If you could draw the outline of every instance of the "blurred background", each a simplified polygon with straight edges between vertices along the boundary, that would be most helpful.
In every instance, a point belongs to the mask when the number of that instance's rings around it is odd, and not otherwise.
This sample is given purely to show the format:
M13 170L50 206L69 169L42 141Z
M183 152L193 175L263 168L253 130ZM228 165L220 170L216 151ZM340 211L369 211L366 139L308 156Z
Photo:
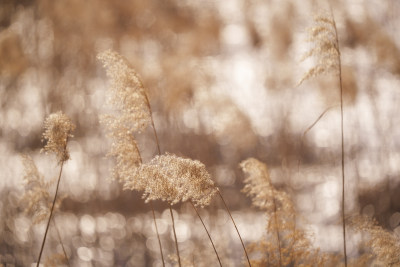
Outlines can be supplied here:
M32 156L40 171L48 181L56 176L59 166L54 158L40 153L44 119L51 113L61 110L72 118L77 127L69 146L71 158L64 167L60 190L65 197L55 219L72 266L162 266L150 210L141 198L141 193L123 191L119 184L110 180L113 161L105 157L110 145L99 122L99 115L106 113L105 103L108 84L104 69L96 59L96 54L109 48L117 51L127 59L140 75L148 91L162 152L168 152L203 162L224 195L246 243L260 240L265 230L265 214L252 207L250 200L241 191L244 177L238 167L239 162L253 156L269 165L273 185L290 193L300 215L306 218L305 227L313 233L315 246L325 251L341 252L340 202L341 180L339 91L334 77L324 76L297 85L302 76L314 63L311 59L301 61L302 55L312 46L307 41L307 27L312 25L313 16L323 8L314 0L240 0L222 1L150 0L146 1L68 0L1 0L0 8L0 266L28 266L36 261L46 223L34 225L31 217L25 214L20 199L24 191L22 153ZM362 213L375 217L385 228L400 234L400 127L399 106L400 100L400 38L400 1L355 0L349 1L331 1L338 30L343 67L346 192L346 214ZM242 266L243 257L240 243L220 201L215 198L210 207L200 210L228 266ZM209 266L215 266L214 257L203 257L213 253L199 221L189 205L175 205L178 237L182 254L210 260ZM156 214L166 255L175 253L167 203L155 202ZM156 155L156 146L151 131L138 136L138 143L145 161ZM43 257L62 252L55 229L52 225ZM349 253L356 253L356 245L349 236ZM305 132L325 110L324 115L313 128Z

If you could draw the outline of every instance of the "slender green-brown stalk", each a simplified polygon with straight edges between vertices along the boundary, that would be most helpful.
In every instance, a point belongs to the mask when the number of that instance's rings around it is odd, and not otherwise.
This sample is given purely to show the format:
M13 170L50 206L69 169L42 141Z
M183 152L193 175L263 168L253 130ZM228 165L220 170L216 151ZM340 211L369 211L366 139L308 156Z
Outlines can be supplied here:
M222 266L219 255L217 252L217 251L213 242L211 236L204 223L197 209L191 200L190 201L190 202L195 211L201 222L206 232L213 247L214 251L216 255L220 266L222 267Z
M46 239L49 228L50 222L52 218L53 212L57 197L59 186L61 178L62 171L64 163L64 161L61 161L61 164L58 179L55 193L51 208L49 217L46 228L45 232L41 246L40 252L38 258L37 264L36 267L39 267L40 262ZM66 150L66 145L65 148Z
M233 222L235 228L240 240L244 251L249 265L251 267L251 265L248 254L247 253L245 246L238 229L236 224L227 205L222 195L218 189L218 193L224 205L224 206L228 213L230 217L232 222Z
M346 235L345 212L345 171L344 148L344 134L343 117L344 119L343 112L343 90L341 68L341 59L337 29L335 20L333 14L332 8L330 9L333 23L333 27L335 32L335 38L338 54L338 65L339 77L340 99L341 121L341 158L342 180L342 213L343 243L344 259L345 263L345 267L347 267L347 260L346 239Z

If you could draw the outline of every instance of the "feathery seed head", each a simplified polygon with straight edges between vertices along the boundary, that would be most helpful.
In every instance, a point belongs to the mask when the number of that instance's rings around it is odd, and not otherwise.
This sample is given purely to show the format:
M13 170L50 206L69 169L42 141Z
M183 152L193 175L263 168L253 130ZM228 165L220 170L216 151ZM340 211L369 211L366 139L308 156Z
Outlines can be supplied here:
M147 127L150 122L150 109L145 89L138 75L134 70L122 56L115 52L110 50L108 50L99 54L97 58L101 61L106 69L111 84L110 89L111 93L109 99L110 104L120 112L117 123L121 124L132 131L140 131Z
M26 155L21 156L24 167L24 174L23 178L25 185L25 190L23 195L21 201L26 204L25 212L32 216L34 225L45 220L50 212L50 209L52 204L52 200L48 190L50 186L54 181L49 182L45 182L44 178L39 172L34 162L30 156ZM59 207L62 201L62 198L58 198L56 202L55 209Z
M197 160L185 159L172 154L165 154L154 158L148 163L141 165L135 173L136 177L127 182L124 187L126 189L144 189L144 197L147 201L159 199L169 202L171 205L180 202L190 200L196 205L205 206L209 205L212 198L218 190L211 178L204 165Z
M126 60L119 54L110 50L99 53L98 58L103 64L106 69L110 82L109 104L116 110L116 115L107 114L100 117L100 122L105 126L112 141L111 149L107 156L116 158L116 164L113 170L113 178L122 182L130 180L133 187L138 190L143 189L143 183L138 183L141 181L134 181L136 174L136 169L140 165L142 160L140 154L134 135L135 132L139 132L147 127L151 120L150 108L144 87L136 72L131 68Z
M310 78L317 76L321 74L326 74L332 72L337 74L339 70L339 64L340 56L339 45L336 28L336 24L332 18L328 16L318 16L314 18L314 26L308 29L309 37L308 41L313 44L313 47L304 55L302 59L304 60L311 57L315 59L316 63L315 66L306 72L298 84L299 85L304 81Z
M110 115L103 115L101 122L107 126L108 134L112 141L111 147L109 152L106 156L115 158L116 164L112 170L113 178L121 182L129 180L132 180L136 169L141 163L142 159L135 139L133 134L130 129L126 128L123 124L119 123L118 119L114 116Z
M240 167L242 168L243 172L248 175L244 181L246 185L243 190L248 196L252 197L253 205L265 210L269 211L273 210L275 205L277 209L285 210L288 212L294 212L294 207L292 202L286 192L281 191L276 189L271 183L268 169L266 165L254 158L250 158L240 163Z
M75 126L69 117L60 111L56 113L50 114L46 119L44 123L44 129L43 138L47 143L41 151L54 153L60 163L65 161L69 159L69 153L66 147L68 138L73 137L72 133L75 128Z
M357 230L367 236L367 240L365 242L365 247L372 251L372 252L376 257L376 261L377 266L400 266L400 244L399 239L395 237L395 235L386 230L380 226L378 224L376 220L366 216L356 216L351 219L350 224Z

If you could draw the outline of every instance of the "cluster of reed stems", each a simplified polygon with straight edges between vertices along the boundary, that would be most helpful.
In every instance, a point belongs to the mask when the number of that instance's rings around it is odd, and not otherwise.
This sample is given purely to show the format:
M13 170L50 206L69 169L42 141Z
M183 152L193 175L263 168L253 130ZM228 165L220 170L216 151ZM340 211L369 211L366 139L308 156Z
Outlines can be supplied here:
M253 205L266 211L269 217L267 227L267 238L275 240L274 245L270 239L251 246L250 252L263 251L267 256L259 260L251 260L236 223L220 190L213 182L204 165L199 161L182 158L172 154L162 154L151 107L146 89L138 75L123 57L115 52L109 50L97 55L106 69L110 82L110 103L115 113L102 116L101 121L104 125L112 142L111 149L108 155L114 158L116 162L113 172L114 178L120 182L125 190L131 190L142 192L146 203L149 203L156 232L162 265L165 267L165 259L154 207L152 201L159 200L167 202L171 220L178 266L182 266L180 251L177 238L175 221L172 206L179 202L189 202L201 222L216 256L219 266L223 264L211 235L200 214L198 208L208 206L215 195L218 195L231 220L240 240L246 260L246 264L256 266L270 265L287 266L307 264L318 265L333 257L322 255L312 249L310 242L297 226L295 208L287 194L276 189L270 182L267 167L253 158L240 163L243 170L248 176L244 190L253 200ZM344 266L348 266L346 237L344 132L343 121L344 117L342 71L338 32L332 9L329 16L316 16L314 25L310 30L310 41L315 45L303 58L313 57L317 64L305 74L298 85L311 78L322 74L333 73L337 75L340 100L341 166L341 207ZM67 144L75 127L68 117L60 112L49 115L45 122L43 138L46 142L43 152L54 153L60 166L54 195L50 203L45 204L49 211L46 226L37 260L36 267L40 264L51 222L56 229L67 265L70 266L69 259L54 220L54 216L64 164L69 158ZM135 138L135 134L147 128L151 127L158 154L150 162L143 162L139 146ZM365 223L365 229L369 229L372 236L378 232L376 239L387 234L372 223ZM39 175L32 162L26 159L29 172L26 175L28 182ZM332 106L323 112L313 124L304 132L303 137L324 115ZM43 191L40 196L46 195L50 199L47 193ZM397 263L394 255L391 263ZM392 247L396 241L390 240ZM377 256L384 252L377 251ZM40 205L36 202L30 206ZM320 261L315 259L321 257Z

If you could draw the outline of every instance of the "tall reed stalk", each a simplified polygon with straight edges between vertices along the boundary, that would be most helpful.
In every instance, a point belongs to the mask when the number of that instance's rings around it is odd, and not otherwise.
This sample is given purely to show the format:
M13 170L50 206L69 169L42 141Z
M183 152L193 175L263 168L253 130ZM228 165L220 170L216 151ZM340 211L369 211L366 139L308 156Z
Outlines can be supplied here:
M344 129L343 120L344 116L343 107L343 93L342 74L341 59L339 41L336 24L333 14L332 8L330 6L331 17L332 15L333 26L335 33L335 40L337 48L338 54L338 64L340 96L340 103L341 119L340 123L341 127L341 160L342 182L342 199L341 203L342 213L342 224L343 246L345 266L347 267L347 260L346 237L346 233L345 210L345 171L344 148Z
M48 142L41 151L54 153L58 160L60 164L60 168L58 177L57 182L56 189L50 210L50 214L48 218L45 232L43 238L36 266L38 267L40 263L48 232L51 220L53 215L54 209L56 202L58 193L64 164L69 158L69 153L67 149L68 138L73 137L72 132L75 128L75 125L71 121L69 117L59 111L59 112L51 114L45 121L44 126L45 130L43 134L43 138Z
M243 241L239 231L236 224L228 207L222 195L218 189L218 193L224 205L224 206L228 213L233 224L235 228L242 245L244 252L246 256L247 261L250 267L251 267L251 265L249 257L247 252Z
M344 119L343 104L343 93L342 74L341 57L338 34L337 28L333 13L331 6L329 6L330 10L330 15L328 16L324 15L315 17L315 25L309 29L309 41L313 42L315 46L305 54L303 59L311 57L314 57L317 61L316 65L306 72L302 79L300 80L299 85L304 81L310 78L321 74L334 73L338 76L338 83L340 98L340 121L341 143L341 181L342 185L341 200L342 233L343 239L343 249L345 266L347 267L346 231L345 212L345 170L344 147L344 127L343 123Z
M152 112L151 106L147 96L147 94L144 94L146 102L150 115L151 124L156 142L159 156L161 156L161 151L158 136L155 127ZM178 259L178 263L180 267L181 267L181 261L180 257L178 244L177 239L174 219L171 205L169 205L169 209L171 217L173 229L175 245L176 250ZM141 81L139 80L140 83L143 88L145 88L144 87Z
M56 201L59 188L60 181L63 168L64 162L61 162L60 170L59 172L56 189L52 204L49 217L47 223L46 228L41 245L40 252L38 258L36 267L39 267L46 239L49 228L50 223L52 218L54 208Z

